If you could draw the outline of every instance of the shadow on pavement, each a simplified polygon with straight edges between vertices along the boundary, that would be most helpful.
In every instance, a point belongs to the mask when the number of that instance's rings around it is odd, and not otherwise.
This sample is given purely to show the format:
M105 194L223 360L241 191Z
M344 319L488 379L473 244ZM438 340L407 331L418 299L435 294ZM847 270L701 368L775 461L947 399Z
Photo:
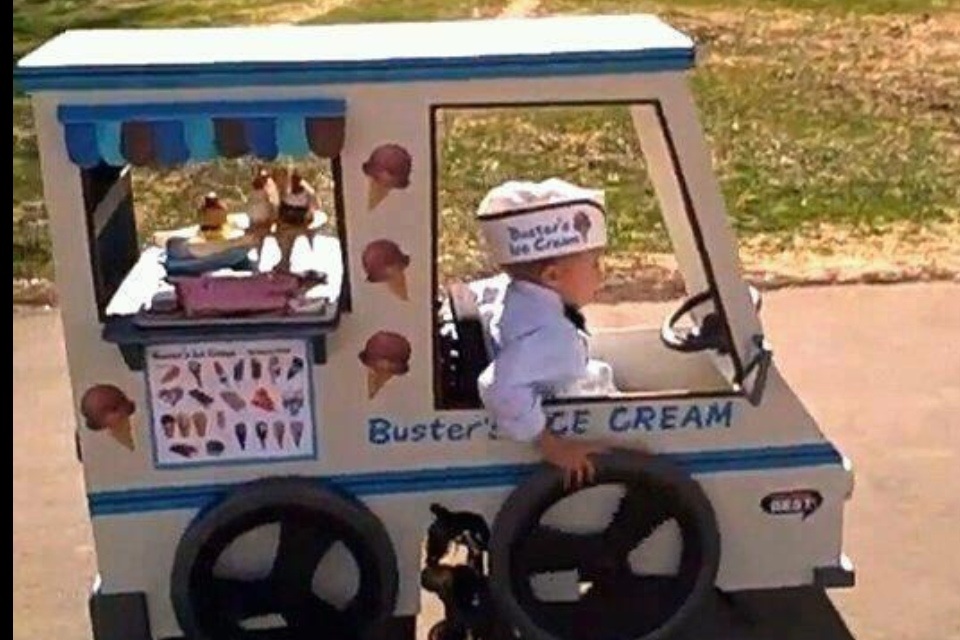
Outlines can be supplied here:
M820 589L799 588L745 592L729 595L717 594L709 604L705 613L679 640L855 640L839 613L825 593Z

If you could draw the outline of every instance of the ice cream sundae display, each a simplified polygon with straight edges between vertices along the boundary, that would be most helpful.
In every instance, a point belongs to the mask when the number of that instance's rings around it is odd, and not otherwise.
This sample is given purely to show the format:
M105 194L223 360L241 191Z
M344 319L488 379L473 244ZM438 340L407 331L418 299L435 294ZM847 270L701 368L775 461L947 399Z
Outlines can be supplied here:
M385 283L390 291L401 300L408 300L408 291L405 270L410 265L410 257L402 252L398 245L391 240L379 239L368 244L362 255L362 263L368 281L374 283Z
M227 209L221 202L216 192L209 192L204 198L198 212L200 236L205 240L223 240L227 238L228 231L227 226Z
M157 346L148 348L147 356L153 438L160 466L196 463L215 458L219 465L241 460L299 457L310 455L313 449L313 431L308 353L304 341L262 340L245 343L227 342ZM98 385L85 394L82 408L91 428L107 430L125 446L133 446L127 413L133 413L133 403L118 389L110 385ZM395 360L394 352L381 353L382 347L371 345L370 354L380 354L376 360ZM398 371L401 367L394 365L391 370Z
M282 271L289 271L291 265L290 260L294 244L297 238L306 234L315 214L319 209L319 201L313 188L299 173L293 171L284 185L280 185L281 191L276 229L276 239L282 256L274 269Z
M409 369L409 361L412 349L408 340L400 334L388 331L379 331L368 340L363 351L359 354L359 358L367 369L367 382L368 398L373 398L393 377L407 373Z
M80 409L88 428L94 431L105 431L119 443L131 451L135 450L135 445L130 418L136 410L136 406L120 388L110 384L98 384L88 389L82 397Z
M362 169L368 180L368 210L373 210L395 189L403 189L409 186L412 163L412 159L408 151L398 144L390 143L381 145L375 148L366 162L362 164Z
M331 307L328 293L317 288L328 278L326 259L314 249L315 221L323 219L317 193L306 177L293 167L279 166L274 168L259 167L253 175L239 211L232 211L216 191L209 191L196 206L196 225L189 227L155 233L154 242L161 250L160 261L164 268L157 279L156 289L139 309L137 319L153 327L186 321L206 321L219 325L219 319L247 318L255 323L265 316L298 316L327 315ZM302 247L303 237L308 247Z
M262 246L262 242L266 236L270 234L276 221L280 200L279 190L273 178L267 170L260 169L252 182L252 190L247 197L247 214L250 221L246 232L257 241L258 246Z

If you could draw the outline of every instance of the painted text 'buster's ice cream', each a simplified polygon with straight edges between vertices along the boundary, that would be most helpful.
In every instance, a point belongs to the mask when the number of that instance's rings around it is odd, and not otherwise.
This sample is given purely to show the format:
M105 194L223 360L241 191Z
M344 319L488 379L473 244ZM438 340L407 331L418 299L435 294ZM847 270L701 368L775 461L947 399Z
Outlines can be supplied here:
M409 341L402 335L388 331L379 331L368 340L364 349L359 355L360 360L368 368L368 398L373 398L394 376L406 374L409 369L409 361L412 351Z

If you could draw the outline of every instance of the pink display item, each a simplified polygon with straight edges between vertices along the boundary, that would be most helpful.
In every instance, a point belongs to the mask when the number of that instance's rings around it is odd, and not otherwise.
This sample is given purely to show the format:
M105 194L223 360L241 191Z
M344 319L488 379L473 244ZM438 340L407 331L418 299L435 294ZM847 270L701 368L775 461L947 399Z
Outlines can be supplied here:
M299 293L300 280L294 275L283 273L259 274L247 277L220 277L206 276L177 278L173 282L176 289L179 305L187 317L212 317L267 313L282 313L286 311L289 301Z

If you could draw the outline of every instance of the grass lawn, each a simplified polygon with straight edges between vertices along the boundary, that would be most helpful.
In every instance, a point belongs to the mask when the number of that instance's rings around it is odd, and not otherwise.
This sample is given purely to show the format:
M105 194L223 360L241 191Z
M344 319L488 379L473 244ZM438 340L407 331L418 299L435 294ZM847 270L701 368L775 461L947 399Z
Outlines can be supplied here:
M958 217L960 150L960 10L959 0L677 0L668 3L627 0L540 0L534 13L657 11L694 37L700 47L700 65L691 78L734 225L742 238L765 236L772 247L785 246L816 225L835 225L862 234L883 233L889 224L906 222L918 228ZM590 109L535 111L444 112L441 174L443 219L450 231L443 236L443 267L448 276L481 270L472 223L473 209L488 186L509 177L559 175L606 187L612 211L613 249L664 250L666 241L648 187L637 170L638 151L625 109ZM234 0L117 0L14 0L14 54L16 58L63 28L259 23L284 21L305 23L494 16L509 4L507 0L315 0L311 2ZM49 275L51 268L34 139L26 99L14 96L14 276ZM171 224L191 208L182 204L184 190L219 181L228 197L248 178L245 163L211 163L180 172L137 171L138 208L145 230Z

